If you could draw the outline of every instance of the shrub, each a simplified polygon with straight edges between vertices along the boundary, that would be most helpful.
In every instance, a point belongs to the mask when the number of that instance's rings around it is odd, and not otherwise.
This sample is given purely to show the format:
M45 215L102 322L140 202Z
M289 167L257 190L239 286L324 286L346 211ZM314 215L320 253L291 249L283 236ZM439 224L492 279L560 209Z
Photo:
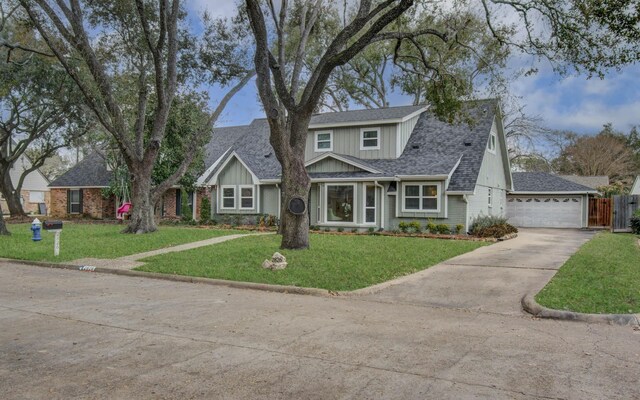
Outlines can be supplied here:
M399 230L404 233L407 233L409 229L409 224L407 222L401 221L399 224Z
M338 227L337 230L337 232L343 232L344 230L344 228L342 227Z
M437 226L433 221L429 220L427 226L426 224L426 228L427 232L434 234L437 233Z
M193 220L192 216L193 214L192 210L188 203L188 201L187 192L183 189L181 193L181 217L184 222L189 222Z
M356 228L354 228L350 231L353 233L357 233L358 231L358 229Z
M514 227L512 225L508 224L506 218L494 216L484 216L482 215L475 218L472 223L470 231L472 235L479 237L489 237L500 238L508 234L515 233L519 231Z
M316 225L310 225L309 229L312 231L318 231L320 230L318 226Z
M203 196L200 206L200 219L201 223L205 224L209 223L209 222L211 218L211 204L209 198L205 196L204 198Z
M327 228L324 229L324 232L330 232L331 230L331 229L327 227Z
M414 221L408 222L403 221L399 223L399 229L404 233L420 233L421 231L421 226L419 222L418 221Z
M438 224L436 227L437 233L440 234L449 234L450 232L450 227L446 224Z
M456 234L461 234L464 228L464 225L462 224L457 224L456 227Z
M634 212L634 213L631 219L630 220L630 225L631 229L634 234L639 234L640 236L640 209L639 209Z
M368 229L368 233L371 234L375 232L375 228L371 227L369 228Z

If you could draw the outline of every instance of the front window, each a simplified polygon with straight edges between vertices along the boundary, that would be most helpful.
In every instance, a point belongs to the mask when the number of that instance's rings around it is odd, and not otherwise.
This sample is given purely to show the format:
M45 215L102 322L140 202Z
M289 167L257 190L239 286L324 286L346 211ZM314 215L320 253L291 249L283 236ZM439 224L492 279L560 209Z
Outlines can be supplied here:
M327 222L353 222L354 188L352 185L346 186L331 185L327 187Z
M361 150L374 150L379 149L379 128L370 128L366 129L361 129Z
M333 151L332 140L332 133L330 130L325 132L316 132L315 137L315 151Z
M254 207L253 205L254 201L253 196L253 192L254 188L252 186L248 186L246 187L241 187L240 190L240 208L243 209L253 209Z
M69 193L69 213L73 214L77 214L81 213L80 200L81 202L80 194L80 190L70 190Z
M45 201L45 192L41 191L30 191L29 194L29 202L32 203L44 203Z
M365 223L376 223L376 193L375 186L369 185L366 186L365 201Z
M404 209L411 211L438 211L438 185L404 185Z
M225 209L231 209L235 208L235 187L222 187L222 208Z

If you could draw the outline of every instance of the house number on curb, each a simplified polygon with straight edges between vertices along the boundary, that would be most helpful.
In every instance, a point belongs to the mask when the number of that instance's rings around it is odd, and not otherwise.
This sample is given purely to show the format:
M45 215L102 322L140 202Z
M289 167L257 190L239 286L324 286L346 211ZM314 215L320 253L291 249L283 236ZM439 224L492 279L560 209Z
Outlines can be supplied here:
M306 210L306 205L303 199L299 197L295 197L289 200L288 209L292 214L299 215L303 215Z

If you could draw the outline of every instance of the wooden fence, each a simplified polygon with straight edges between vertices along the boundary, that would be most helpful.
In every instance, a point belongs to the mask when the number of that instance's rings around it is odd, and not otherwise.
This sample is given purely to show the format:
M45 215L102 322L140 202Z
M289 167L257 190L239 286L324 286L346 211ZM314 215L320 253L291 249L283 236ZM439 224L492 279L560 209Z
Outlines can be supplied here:
M640 195L617 195L613 197L613 205L612 232L630 232L630 219L635 211L640 208Z
M590 227L611 227L612 207L612 198L589 198L589 207L588 214L589 218L588 225Z

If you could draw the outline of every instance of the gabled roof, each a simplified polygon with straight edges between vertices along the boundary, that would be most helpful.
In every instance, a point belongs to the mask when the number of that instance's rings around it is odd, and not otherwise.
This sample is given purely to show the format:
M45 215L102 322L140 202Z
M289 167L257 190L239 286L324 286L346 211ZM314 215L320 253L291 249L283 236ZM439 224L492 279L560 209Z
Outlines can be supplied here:
M553 174L542 172L513 172L514 193L597 193L594 189L565 179Z
M59 187L63 188L72 187L109 187L113 172L107 169L106 159L97 152L93 152L87 156L73 167L49 184L49 187Z
M378 170L368 162L368 160L361 159L353 156L343 154L339 154L331 152L328 152L306 162L305 165L307 167L326 159L327 158L331 158L353 166L359 169L370 173L377 174L381 174L381 171Z
M386 107L387 108L356 110L339 112L333 112L317 114L313 115L310 121L310 129L325 127L339 126L362 125L384 123L400 123L428 109L425 105L412 106Z
M441 121L433 112L423 112L425 106L411 106L321 114L314 117L326 122L357 121L361 118L381 116L392 118L407 117L418 112L420 116L404 150L398 159L362 159L349 155L330 153L370 172L347 172L315 173L311 174L312 179L389 178L408 176L441 178L450 177L449 191L473 191L477 180L491 128L497 112L497 99L469 102L463 111L472 123L465 123L452 124ZM266 119L256 119L249 125L241 127L223 128L216 129L218 139L228 143L236 139L226 150L225 160L235 153L260 180L279 180L281 173L280 165L269 142L269 127ZM204 182L209 182L223 163L219 163L208 175ZM216 148L219 154L225 154L222 146L217 144L208 147ZM359 125L367 125L363 121Z
M590 176L568 175L557 175L562 178L581 185L594 189L605 186L609 186L609 177L605 175L603 176Z

